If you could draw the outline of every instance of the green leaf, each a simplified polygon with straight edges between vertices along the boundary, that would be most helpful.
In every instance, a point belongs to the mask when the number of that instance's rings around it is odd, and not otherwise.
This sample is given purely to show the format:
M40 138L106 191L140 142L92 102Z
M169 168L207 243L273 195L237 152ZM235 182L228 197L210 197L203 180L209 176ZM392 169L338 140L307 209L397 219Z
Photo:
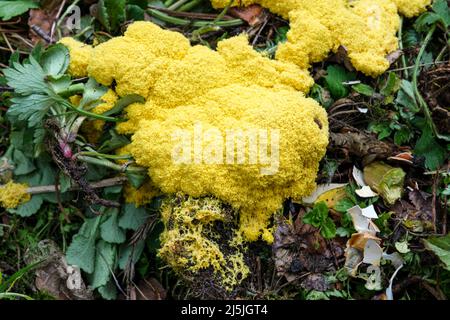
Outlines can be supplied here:
M94 289L98 288L102 286L106 285L111 277L111 274L115 267L116 255L117 253L116 246L102 240L99 240L96 247L95 258L95 269L91 277L91 281L90 286Z
M355 74L346 71L342 66L336 65L330 65L327 69L327 75L325 79L326 84L332 95L335 99L339 99L344 97L348 95L349 91L347 87L342 83L350 81L355 79Z
M14 148L12 160L15 166L14 173L16 175L24 175L30 173L35 170L35 166L31 160L20 150L16 148Z
M112 279L110 279L107 284L98 288L98 290L102 297L103 298L107 300L115 300L117 297L117 290L115 285Z
M118 223L118 219L119 209L113 208L115 209L110 209L105 212L104 215L109 215L106 221L102 223L100 227L102 239L110 243L120 244L126 241L126 237L125 232L119 227Z
M95 103L100 101L98 100L109 90L106 87L96 82L94 78L89 78L85 86L85 91L84 89L83 97L80 102L79 107L84 109L89 110L95 107Z
M28 126L33 127L40 126L46 114L49 110L55 103L51 97L45 95L37 94L33 94L23 97L15 97L9 100L13 103L7 112L8 117L11 117L20 121L28 121Z
M105 0L105 2L107 9L111 26L111 28L113 31L117 29L121 23L125 22L126 14L125 9L127 0Z
M321 226L320 232L322 236L326 239L331 239L335 237L336 235L336 227L332 219L328 217L324 220L324 221Z
M404 107L404 109L405 109L403 113L408 112L417 113L420 109L415 98L414 92L413 85L412 83L406 80L402 80L400 85L401 89L399 91L396 99L396 103Z
M424 240L425 247L429 250L433 252L441 261L444 265L445 269L449 270L450 272L450 233L443 237L431 237L426 240Z
M0 18L4 21L8 20L14 17L22 14L26 12L30 9L32 9L39 8L39 4L34 1L30 0L16 0L12 1L0 1Z
M119 268L124 271L126 267L129 262L133 266L139 259L143 251L145 246L145 240L141 240L137 242L135 246L129 244L125 244L120 247L119 262L118 261Z
M386 97L390 96L398 91L400 88L401 79L397 76L397 74L393 72L389 72L389 75L387 80L383 87L380 91L381 94Z
M22 217L29 217L37 213L39 209L40 209L42 205L44 200L42 195L33 195L30 200L30 201L24 203L20 205L15 209L13 209L9 210L13 213L18 215Z
M35 93L48 93L48 87L45 82L45 77L46 75L43 69L33 57L30 57L29 63L19 64L21 63L13 63L13 67L4 69L3 71L7 80L8 85L14 89L16 93L25 95L29 95Z
M349 198L345 198L337 202L334 208L335 210L341 213L346 213L348 209L352 208L355 205L352 200L348 199Z
M438 168L442 165L445 160L447 154L445 149L439 145L439 144L432 134L432 129L426 124L421 136L417 142L415 148L414 153L418 156L423 156L425 159L425 166L427 169L434 170Z
M70 58L69 51L66 46L61 44L57 44L48 48L43 54L41 59L41 63L43 68L47 75L56 76L60 75L65 73L69 65Z
M395 144L400 146L410 141L413 135L411 131L408 127L402 127L397 131L395 132L394 137L394 142Z
M364 84L360 83L352 86L352 89L358 93L366 96L371 97L374 95L375 91L371 86Z
M445 0L435 0L432 8L435 13L440 16L441 21L444 25L445 29L446 27L447 29L450 24L450 10L448 6L448 2Z
M116 129L112 129L107 133L110 133L103 138L102 136L101 144L102 143L98 150L98 152L103 153L107 153L122 147L126 145L130 144L130 140L125 136L124 135L120 135L114 130Z
M141 187L147 179L149 177L145 174L134 173L126 172L126 175L128 179L128 181L132 186L132 187L137 189Z
M98 10L97 11L97 15L96 17L100 22L107 30L109 32L111 31L111 27L109 15L107 9L105 5L105 0L99 0L97 6Z
M107 116L111 116L121 112L123 109L131 104L136 103L144 103L145 99L141 96L136 94L132 94L124 97L118 100L114 107L108 111L105 112L101 115Z
M79 267L84 271L88 273L93 273L95 264L96 253L96 249L95 245L98 233L99 224L101 217L97 217L95 218L87 219L81 228L78 234L74 236L70 245L66 253L67 262L72 265L75 265Z
M133 204L126 204L123 208L123 213L119 220L119 226L124 229L137 230L142 224L146 222L148 215L143 207L138 208Z
M145 19L145 10L140 7L141 6L135 5L129 5L131 4L127 5L127 20L140 21Z

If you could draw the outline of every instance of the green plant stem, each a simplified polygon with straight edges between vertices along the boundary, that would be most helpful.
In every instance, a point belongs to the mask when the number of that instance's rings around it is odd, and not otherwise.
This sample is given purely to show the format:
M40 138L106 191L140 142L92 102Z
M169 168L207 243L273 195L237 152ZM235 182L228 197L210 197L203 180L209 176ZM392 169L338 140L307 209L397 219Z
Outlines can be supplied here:
M211 21L199 20L195 20L191 21L170 16L159 11L154 9L148 9L147 12L154 17L158 19L175 25L186 26L191 25L194 27L204 27L213 24ZM222 27L230 27L242 25L244 22L240 19L234 19L230 20L216 22L215 25Z
M88 156L99 157L112 160L131 160L133 156L129 155L114 155L104 154L93 151L84 151L77 154L84 156Z
M104 159L100 159L88 156L78 155L77 159L85 162L88 163L105 167L121 172L136 173L146 173L147 169L141 167L133 166L127 166L119 165L108 160Z
M413 71L412 80L415 95L423 111L429 125L430 125L434 133L436 130L431 115L430 111L427 104L420 93L418 87L418 78L419 68L421 60L426 48L430 41L436 29L436 24L431 26L431 27L426 36L418 54Z
M185 4L180 7L177 11L182 12L190 11L190 10L194 8L203 2L203 0L192 0L192 1Z
M56 92L56 94L65 97L69 97L76 94L82 93L84 90L84 84L82 83L77 83L79 84L74 84L70 86L65 90Z
M112 117L104 116L97 114L78 108L74 106L70 103L63 99L58 99L61 104L78 113L82 115L90 118L94 118L100 120L112 122L120 122L125 121L124 119Z
M403 28L403 17L401 17L400 20L400 25L398 33L399 43L399 49L402 50L403 53L401 57L402 64L404 69L403 68L405 78L409 78L409 74L406 62L406 58L403 51L404 50L403 41L403 36L402 32Z
M179 0L167 8L169 10L176 10L180 7L187 3L190 0Z
M7 298L23 298L27 300L32 300L34 299L28 296L23 294L15 293L5 292L7 293L0 293L0 300Z

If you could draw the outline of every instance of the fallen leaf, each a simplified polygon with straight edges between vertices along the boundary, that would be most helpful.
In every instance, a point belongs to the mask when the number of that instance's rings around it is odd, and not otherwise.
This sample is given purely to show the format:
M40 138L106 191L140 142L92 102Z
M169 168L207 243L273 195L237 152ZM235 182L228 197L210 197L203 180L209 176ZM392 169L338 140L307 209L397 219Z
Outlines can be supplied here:
M302 198L302 202L306 204L311 204L316 202L319 196L331 190L337 189L340 188L344 187L348 184L337 184L333 183L335 184L322 184L317 186L315 190L310 196Z
M245 21L251 26L253 26L261 24L263 20L264 10L260 5L256 4L253 4L246 7L233 7L228 10L228 13Z
M80 268L68 265L65 256L54 241L50 240L42 240L35 247L31 248L26 251L24 259L27 264L39 261L43 261L35 271L35 286L37 290L48 293L59 300L89 300L93 299L92 291L86 286L82 278Z

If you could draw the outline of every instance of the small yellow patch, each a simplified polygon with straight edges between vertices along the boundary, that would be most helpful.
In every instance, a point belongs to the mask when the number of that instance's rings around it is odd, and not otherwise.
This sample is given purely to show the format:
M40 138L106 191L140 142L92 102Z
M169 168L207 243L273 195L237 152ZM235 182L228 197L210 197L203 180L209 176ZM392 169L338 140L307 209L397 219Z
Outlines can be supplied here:
M13 209L24 203L29 201L31 199L31 195L27 191L29 186L25 184L19 184L11 181L6 184L0 187L0 202L1 206L7 209Z

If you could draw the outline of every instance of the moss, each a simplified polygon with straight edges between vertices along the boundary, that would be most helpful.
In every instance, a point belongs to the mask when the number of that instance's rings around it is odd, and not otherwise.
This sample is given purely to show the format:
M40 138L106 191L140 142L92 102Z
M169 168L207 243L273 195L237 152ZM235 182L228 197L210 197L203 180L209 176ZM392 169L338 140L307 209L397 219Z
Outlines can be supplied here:
M179 194L164 201L162 208L162 220L165 226L165 230L161 235L161 247L159 254L163 260L186 279L193 278L202 271L212 269L214 276L213 281L228 291L232 291L237 286L248 276L249 270L244 260L245 248L242 237L233 227L234 211L226 208L218 199L209 198L196 199ZM220 230L219 225L226 225L228 229L224 232Z
M27 191L29 186L25 184L19 184L11 181L6 184L0 187L0 205L7 209L13 209L24 203L29 201L31 199L31 195Z

